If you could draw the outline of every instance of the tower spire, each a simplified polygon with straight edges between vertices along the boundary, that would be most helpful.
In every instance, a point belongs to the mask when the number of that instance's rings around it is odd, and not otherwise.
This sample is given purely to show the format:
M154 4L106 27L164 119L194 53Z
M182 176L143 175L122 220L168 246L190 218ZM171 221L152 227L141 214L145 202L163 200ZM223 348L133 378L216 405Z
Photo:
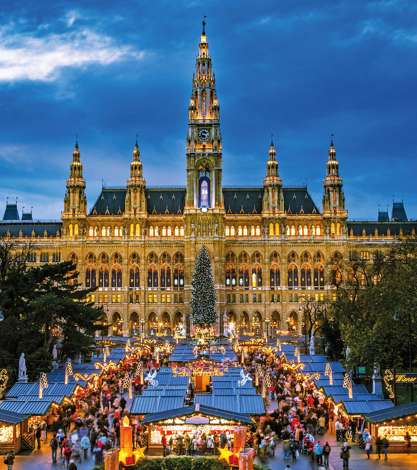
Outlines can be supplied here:
M215 85L215 76L213 71L212 60L210 56L206 32L206 16L202 19L202 32L198 46L198 52L192 82L192 90L188 110L189 119L186 150L187 154L187 185L186 208L189 212L198 209L206 210L214 208L223 210L222 175L221 161L222 149L220 126L220 110Z
M64 210L62 214L62 218L70 223L68 232L70 236L77 235L82 232L76 219L82 219L86 217L87 208L87 204L85 192L86 184L83 175L83 169L78 141L78 137L76 135L72 156L72 161L70 165L70 174L66 184L66 192L64 200ZM75 230L75 225L78 228Z
M282 180L279 175L278 166L278 162L276 158L277 153L275 145L273 140L273 136L271 134L271 142L268 151L268 158L266 168L266 175L264 179L264 187L263 210L264 216L271 216L283 211L283 203Z
M130 164L130 176L127 182L127 189L125 201L125 215L128 217L135 217L139 215L143 215L146 211L145 185L145 181L143 177L142 163L140 159L140 151L138 143L138 136L137 133L132 154L132 160Z
M341 235L340 222L343 222L347 217L347 212L345 208L345 201L343 189L343 181L339 173L339 163L336 156L336 150L334 142L334 135L331 133L330 140L330 144L328 150L328 158L326 166L326 175L324 179L323 212L323 216L326 218L336 219L336 222L332 221L330 223L330 233L332 236L337 235L337 236Z

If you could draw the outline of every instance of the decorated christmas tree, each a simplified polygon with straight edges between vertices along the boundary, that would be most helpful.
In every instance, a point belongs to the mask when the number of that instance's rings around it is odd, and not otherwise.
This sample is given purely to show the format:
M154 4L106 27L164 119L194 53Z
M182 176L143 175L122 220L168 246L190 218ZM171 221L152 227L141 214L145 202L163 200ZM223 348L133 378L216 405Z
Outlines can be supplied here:
M204 245L200 250L196 259L192 280L192 296L191 300L192 318L194 325L203 328L207 328L216 323L216 297L212 269L209 254L207 249Z

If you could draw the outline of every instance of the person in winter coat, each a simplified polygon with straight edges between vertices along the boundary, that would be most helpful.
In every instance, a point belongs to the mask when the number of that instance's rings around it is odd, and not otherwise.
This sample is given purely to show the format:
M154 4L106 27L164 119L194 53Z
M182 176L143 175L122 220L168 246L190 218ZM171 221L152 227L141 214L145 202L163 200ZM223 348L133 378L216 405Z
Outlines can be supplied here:
M350 447L347 442L344 442L343 446L341 450L340 457L342 459L343 463L343 469L345 470L349 469L350 449Z
M80 445L83 452L83 456L84 460L87 460L88 456L88 449L90 448L91 444L88 435L84 435L81 439Z

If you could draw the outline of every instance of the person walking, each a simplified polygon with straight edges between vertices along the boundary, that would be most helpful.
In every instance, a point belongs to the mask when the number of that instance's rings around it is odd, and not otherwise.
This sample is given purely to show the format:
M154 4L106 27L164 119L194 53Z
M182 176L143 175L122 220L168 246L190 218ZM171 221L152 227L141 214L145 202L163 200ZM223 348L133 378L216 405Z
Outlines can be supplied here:
M350 449L347 442L344 442L341 450L340 457L342 459L343 463L343 469L345 470L349 469Z
M83 459L86 460L88 459L88 449L89 449L91 445L90 440L87 434L86 434L81 438L80 445L83 452Z
M371 447L372 447L371 445L371 441L369 438L365 443L365 449L367 456L368 461L370 459Z
M54 434L50 441L51 455L52 459L52 463L55 464L57 463L57 450L59 445L56 433L54 433Z
M7 465L7 469L10 470L14 469L13 468L14 460L15 460L15 456L14 452L9 452L6 456L4 460L4 464Z
M320 467L322 464L323 460L322 455L323 457L323 449L319 440L317 442L314 447L314 453L316 462Z
M405 445L407 454L410 454L411 446L411 436L410 436L408 431L407 431L404 437Z
M323 447L323 464L327 469L329 466L329 458L331 450L331 447L327 440L325 444Z
M379 435L376 440L376 449L378 457L379 460L381 457L382 448L383 446L382 440Z
M41 427L39 426L37 426L35 433L35 435L37 443L37 449L40 450L41 446Z
M382 440L382 444L384 456L384 460L388 460L388 454L389 442L386 436L384 436L384 438Z

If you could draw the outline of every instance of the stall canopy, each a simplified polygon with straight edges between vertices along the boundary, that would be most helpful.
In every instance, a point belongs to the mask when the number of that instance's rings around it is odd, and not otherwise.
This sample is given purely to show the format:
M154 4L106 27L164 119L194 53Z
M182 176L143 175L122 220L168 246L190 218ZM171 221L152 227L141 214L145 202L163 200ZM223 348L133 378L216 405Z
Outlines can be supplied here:
M195 415L193 414L204 415L229 420L244 424L252 424L251 420L248 416L224 410L221 410L201 405L191 405L193 406L184 407L173 410L168 410L164 412L147 415L142 422L146 424L158 422L179 417Z
M17 424L23 422L27 419L27 417L14 412L4 410L0 410L0 422L10 424Z
M195 394L195 402L200 404L203 407L208 407L219 410L225 410L242 415L259 416L265 414L265 407L263 398L258 395L242 395L244 394L230 395L204 394Z
M194 354L194 345L187 343L185 344L178 344L174 349L169 358L169 362L190 362L195 361L199 359L198 355ZM211 360L216 362L231 361L236 361L237 358L235 353L228 343L220 346L216 346L216 351L208 352L206 357ZM221 351L219 350L221 347Z
M168 410L173 410L181 408L184 406L184 397L172 396L162 396L142 395L136 397L131 405L130 414L135 415L143 415L151 413L160 413L164 412Z
M0 402L0 411L7 411L16 413L20 415L35 416L42 416L47 414L50 408L54 402L48 400L41 399L43 400L38 399L36 400L8 400Z
M43 390L43 397L49 397L54 396L54 399L60 397L71 397L75 393L76 389L79 385L75 383L70 383L66 384L62 382L57 383L50 383L48 387ZM36 397L39 393L39 383L22 383L16 382L6 394L6 398Z
M396 420L410 416L417 415L417 402L413 402L411 403L405 404L384 409L368 413L366 416L367 421L373 423L378 423L390 420Z

